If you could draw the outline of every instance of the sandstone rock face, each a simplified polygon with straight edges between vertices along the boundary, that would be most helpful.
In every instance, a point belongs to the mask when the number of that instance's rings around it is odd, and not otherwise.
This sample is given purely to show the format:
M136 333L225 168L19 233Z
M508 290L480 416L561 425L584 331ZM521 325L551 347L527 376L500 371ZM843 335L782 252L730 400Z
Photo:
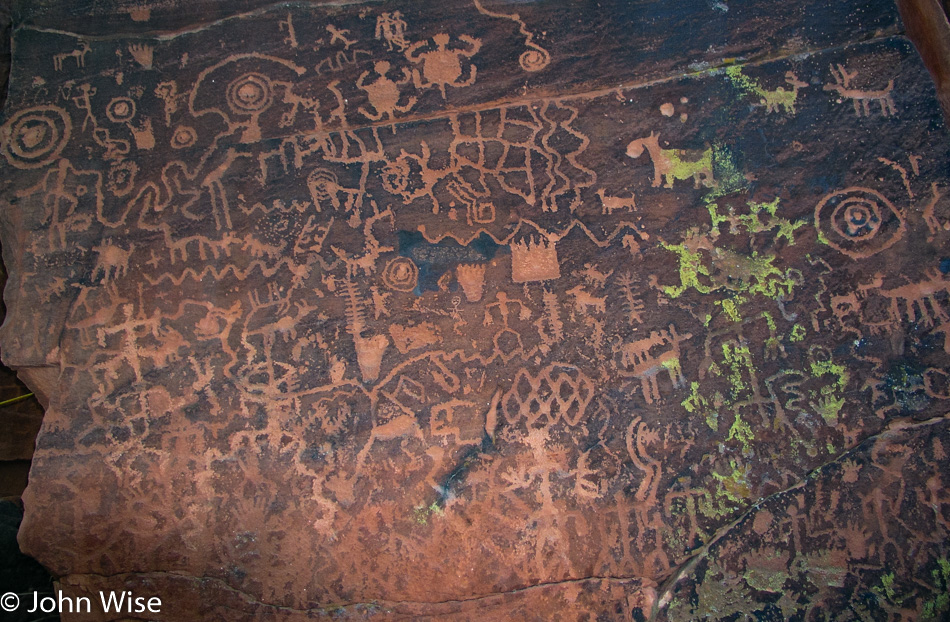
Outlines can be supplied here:
M929 79L888 2L645 1L511 3L451 0L441 3L265 5L246 1L224 9L206 2L90 3L88 25L46 2L15 11L12 79L0 135L4 181L0 194L8 315L0 336L5 363L33 371L49 404L35 452L20 541L76 597L114 589L163 600L157 620L452 619L807 619L835 609L874 619L945 615L949 583L950 325L948 135ZM74 619L121 619L129 613L93 612Z

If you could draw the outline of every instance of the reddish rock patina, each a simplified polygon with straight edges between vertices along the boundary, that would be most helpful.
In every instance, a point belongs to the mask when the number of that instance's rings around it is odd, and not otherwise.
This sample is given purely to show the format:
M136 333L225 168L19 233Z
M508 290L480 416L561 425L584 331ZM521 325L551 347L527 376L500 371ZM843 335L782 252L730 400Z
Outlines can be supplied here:
M247 1L214 8L207 2L89 3L91 21L79 25L52 3L23 3L15 13L14 62L0 139L5 181L0 194L8 315L0 336L5 363L21 368L49 401L26 493L21 546L54 572L71 598L117 589L163 600L160 612L130 613L158 620L449 619L811 619L818 611L845 610L873 619L946 615L948 582L950 333L948 136L930 80L889 2L656 1L603 3L414 2L274 5ZM129 611L75 615L72 619L123 619Z

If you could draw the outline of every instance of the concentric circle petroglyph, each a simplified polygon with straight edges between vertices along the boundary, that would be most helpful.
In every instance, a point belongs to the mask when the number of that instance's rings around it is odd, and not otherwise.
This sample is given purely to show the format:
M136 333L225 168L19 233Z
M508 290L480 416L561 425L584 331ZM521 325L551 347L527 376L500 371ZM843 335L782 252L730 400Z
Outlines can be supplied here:
M183 149L194 145L197 139L197 132L193 128L186 126L179 126L174 130L171 141L171 146L176 149Z
M307 186L313 200L316 205L328 200L333 202L339 187L338 177L331 171L324 169L315 169L307 176Z
M248 114L256 114L262 112L268 108L273 101L271 82L266 76L256 73L249 73L241 76L230 83L227 90L227 101L232 110L237 113Z
M125 123L130 121L136 115L136 104L131 98L125 97L117 97L110 101L106 109L106 115L109 120L116 123Z
M134 161L126 160L113 165L108 172L107 181L107 188L117 197L123 197L129 194L134 187L136 176L139 170L138 166Z
M839 251L855 259L866 258L892 246L902 236L904 229L904 220L900 213L888 199L875 190L859 187L852 187L829 194L820 201L815 209L815 223L822 241Z
M71 134L71 119L62 109L52 106L40 106L23 110L14 115L0 131L0 147L9 163L17 168L38 168L50 163L57 158L68 142Z

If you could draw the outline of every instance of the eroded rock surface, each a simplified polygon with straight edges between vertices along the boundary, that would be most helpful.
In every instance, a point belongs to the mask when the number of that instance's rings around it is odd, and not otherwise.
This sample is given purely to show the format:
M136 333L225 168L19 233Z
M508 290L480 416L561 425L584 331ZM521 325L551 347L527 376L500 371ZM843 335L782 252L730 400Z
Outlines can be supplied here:
M871 617L941 616L949 577L946 408L950 397L950 181L947 176L948 136L930 81L888 2L735 2L500 3L452 1L441 3L240 5L249 12L228 18L201 2L95 6L90 25L72 23L60 8L38 4L15 11L13 74L2 128L4 261L10 274L2 347L7 364L57 371L31 472L20 542L76 596L117 588L163 599L159 620L291 620L337 616L373 619L726 619L737 614L806 619L829 607Z

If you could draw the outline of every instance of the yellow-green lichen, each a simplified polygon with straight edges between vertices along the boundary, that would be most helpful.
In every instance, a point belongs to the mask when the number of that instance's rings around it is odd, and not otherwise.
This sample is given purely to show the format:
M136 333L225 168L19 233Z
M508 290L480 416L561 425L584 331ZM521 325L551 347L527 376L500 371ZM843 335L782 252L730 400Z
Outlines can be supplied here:
M790 298L794 287L798 284L795 278L789 273L784 273L773 265L776 259L775 255L760 255L754 251L748 260L749 272L749 292L753 294L759 293L773 299L784 298ZM755 284L750 284L754 278Z
M702 262L702 258L699 253L688 248L686 244L674 244L661 243L662 247L677 254L679 259L679 270L680 286L663 286L662 291L671 298L677 298L691 287L702 294L713 292L716 288L706 286L699 282L699 275L709 276L709 270Z
M681 363L679 358L673 357L662 361L660 365L665 369L671 371L675 371L681 369Z
M724 475L714 472L712 474L715 479L719 482L720 486L718 494L724 497L733 503L739 505L751 497L751 488L748 479L751 469L749 465L745 465L740 463L735 460L730 460L730 465L731 471L728 475Z
M724 299L716 302L716 304L721 306L727 317L735 322L740 322L742 319L738 309L739 305L745 300L740 297L736 297L735 299Z
M805 84L796 80L794 74L787 75L787 81L793 88L787 91L783 85L773 90L768 90L764 88L756 81L742 73L742 65L734 65L726 68L725 74L736 89L750 95L758 97L760 104L766 106L767 112L778 112L780 107L785 113L795 114L799 87Z
M692 382L690 395L680 403L689 413L703 416L707 425L714 431L718 430L718 413L715 404L723 402L721 394L717 392L711 401L700 394L699 390L700 384L697 382Z
M713 148L708 148L702 152L702 154L699 159L685 159L681 158L681 151L677 149L662 149L661 152L663 157L667 159L669 163L669 167L668 171L664 173L668 187L672 182L672 180L684 180L692 178L697 174L697 171L713 171ZM712 181L706 185L713 186L716 182Z
M843 390L847 384L849 377L848 373L843 365L837 364L829 360L827 361L812 361L810 364L810 370L813 377L818 378L826 374L833 374L836 378L834 386L837 390Z
M735 158L729 148L724 145L718 143L713 146L712 160L714 177L717 182L716 187L704 197L705 202L713 201L721 197L747 190L749 186L749 181L739 169L735 162Z
M717 227L723 222L730 222L735 229L741 224L753 232L765 231L777 226L791 242L791 232L801 224L795 224L770 216L769 222L764 224L759 220L759 212L770 214L777 205L777 199L770 203L749 203L755 207L753 214L742 216L719 216L715 202L706 202L714 226L711 231L704 232L694 229L690 230L680 244L660 243L661 247L677 255L680 285L659 287L668 297L677 298L691 288L702 294L708 294L722 289L749 295L759 294L777 300L786 300L790 298L795 287L801 284L801 273L796 270L782 270L775 265L777 255L753 251L750 256L715 244L721 235ZM746 298L740 298L731 303L717 302L732 319L738 316L737 308Z
M799 228L805 225L805 221L794 222L776 215L780 202L780 198L776 198L769 202L747 202L748 212L743 214L737 214L733 206L728 206L728 214L720 214L718 203L707 199L706 203L713 229L718 231L721 224L729 224L731 234L739 233L742 228L752 235L778 229L774 237L776 241L783 238L791 245L795 244L794 232Z
M950 611L950 562L946 558L938 559L938 568L932 571L935 589L935 596L924 603L922 610L922 614L921 619L927 622L945 619L945 615Z
M880 585L873 587L873 591L887 599L890 603L899 604L898 598L894 587L895 577L894 572L884 574L881 579Z
M742 454L748 456L752 454L751 443L754 439L754 435L751 428L748 423L743 420L738 410L736 410L734 421L727 436L726 441L735 439L739 441L742 446Z
M824 586L843 587L848 574L847 565L843 565L835 556L835 551L831 549L824 549L815 552L797 556L791 567L797 570L801 576L807 576L811 582L817 586Z
M437 501L433 501L430 505L421 504L413 508L413 517L416 522L421 525L427 525L429 519L433 514L444 518L444 511Z
M759 591L764 591L776 593L781 592L785 583L791 577L787 572L763 568L750 568L745 572L744 577L749 586Z
M748 346L744 345L725 343L722 347L724 361L728 365L729 369L727 377L731 387L731 397L733 401L738 401L743 391L752 391L743 378L746 373L751 377L754 373L754 367L752 363L752 357Z
M768 356L776 357L780 351L784 351L779 337L777 333L777 325L770 313L763 311L760 316L761 318L765 319L769 332L769 337L766 338L765 343L765 350Z
M697 500L697 508L701 514L710 519L717 520L726 517L735 511L736 507L724 502L724 493L718 491L714 496L707 491L703 491L703 493Z
M742 73L743 65L735 65L727 67L725 71L726 75L732 83L734 87L740 90L751 94L760 95L762 89L758 83Z
M807 334L807 332L805 328L799 324L795 324L792 329L789 338L792 343L799 342L803 340Z
M839 397L829 394L824 394L816 401L812 403L813 407L828 424L832 425L836 425L838 421L838 416L844 405L845 401L844 397ZM822 390L823 394L828 387L823 387Z

